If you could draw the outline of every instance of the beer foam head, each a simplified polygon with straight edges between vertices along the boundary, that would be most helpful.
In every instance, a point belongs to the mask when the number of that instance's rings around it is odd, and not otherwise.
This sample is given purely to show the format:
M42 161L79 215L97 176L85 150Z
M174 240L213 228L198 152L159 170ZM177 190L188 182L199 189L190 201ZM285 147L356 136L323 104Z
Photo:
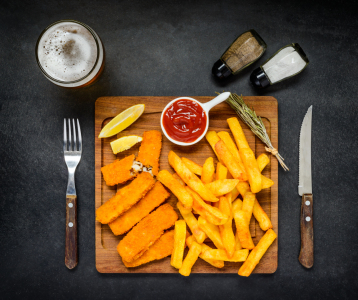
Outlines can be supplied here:
M98 52L96 42L90 31L81 25L73 22L62 22L49 28L42 36L39 42L37 52L39 62L46 73L54 79L67 82L75 81L88 75L96 63L97 53Z

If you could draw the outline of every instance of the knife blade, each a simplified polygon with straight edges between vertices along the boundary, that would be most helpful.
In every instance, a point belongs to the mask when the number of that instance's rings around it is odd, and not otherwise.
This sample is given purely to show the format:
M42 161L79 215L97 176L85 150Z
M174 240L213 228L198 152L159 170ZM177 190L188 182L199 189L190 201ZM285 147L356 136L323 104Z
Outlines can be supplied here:
M307 268L311 268L313 265L314 256L313 255L314 246L313 241L313 206L312 183L311 158L311 142L312 120L312 104L308 110L303 120L300 133L299 150L299 179L298 192L300 196L302 196L300 221L301 233L301 247L299 256L299 260L302 265Z

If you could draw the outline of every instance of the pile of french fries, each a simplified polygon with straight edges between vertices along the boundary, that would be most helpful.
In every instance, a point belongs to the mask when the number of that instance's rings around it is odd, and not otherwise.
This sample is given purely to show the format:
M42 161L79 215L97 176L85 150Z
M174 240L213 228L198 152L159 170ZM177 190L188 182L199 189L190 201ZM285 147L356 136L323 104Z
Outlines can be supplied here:
M275 183L260 173L270 161L267 155L263 154L256 158L247 141L238 119L234 117L227 120L235 143L228 132L220 132L210 131L205 135L219 161L215 167L213 158L209 157L202 166L186 158L181 158L172 151L168 155L169 163L175 171L173 175L165 170L158 172L157 179L174 193L178 200L177 206L183 218L175 222L174 237L174 248L171 258L171 265L175 268L184 276L189 276L192 268L199 257L216 268L223 268L225 261L234 262L243 262L237 273L242 276L249 276L253 271L260 260L277 236L273 230L271 221L256 199L256 194L262 190L270 187ZM250 234L249 225L252 216L256 219L260 227L265 233L259 242L255 245ZM204 243L209 238L217 248L215 250ZM190 250L184 259L184 249L186 245ZM191 236L187 230L187 226L191 230ZM235 223L236 232L234 232L233 223Z

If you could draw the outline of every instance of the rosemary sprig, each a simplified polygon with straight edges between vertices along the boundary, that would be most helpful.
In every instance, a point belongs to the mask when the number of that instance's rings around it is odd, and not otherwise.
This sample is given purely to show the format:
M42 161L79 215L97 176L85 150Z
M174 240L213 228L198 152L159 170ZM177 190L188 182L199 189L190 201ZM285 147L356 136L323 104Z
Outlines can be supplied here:
M265 149L269 152L276 156L277 159L285 171L290 170L283 161L283 157L278 153L278 150L273 147L269 137L266 131L265 125L263 123L261 117L256 115L255 111L247 106L242 97L231 93L230 97L226 101L233 109L239 116L249 127L254 134L266 145Z

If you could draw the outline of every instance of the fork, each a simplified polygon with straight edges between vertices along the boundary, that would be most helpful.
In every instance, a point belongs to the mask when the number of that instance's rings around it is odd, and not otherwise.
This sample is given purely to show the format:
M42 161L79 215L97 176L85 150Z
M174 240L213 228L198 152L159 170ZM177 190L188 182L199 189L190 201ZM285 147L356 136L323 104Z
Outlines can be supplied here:
M80 161L82 152L82 139L80 125L77 118L78 144L76 138L76 128L74 118L72 121L73 125L71 129L71 120L68 119L68 131L66 127L66 119L64 119L64 140L63 145L64 157L68 170L68 182L66 194L66 234L65 257L65 264L69 269L73 269L78 263L77 231L77 198L75 186L75 170ZM71 130L73 134L73 141L71 137ZM67 132L68 134L68 141L67 138Z

